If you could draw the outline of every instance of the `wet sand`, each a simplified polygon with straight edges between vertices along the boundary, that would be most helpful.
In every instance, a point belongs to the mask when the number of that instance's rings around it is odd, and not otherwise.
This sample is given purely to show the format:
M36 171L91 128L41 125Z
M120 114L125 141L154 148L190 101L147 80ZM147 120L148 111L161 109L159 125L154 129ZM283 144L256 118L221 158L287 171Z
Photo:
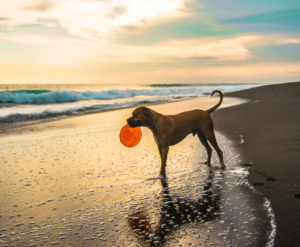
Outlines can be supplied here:
M124 109L117 111L74 117L7 129L0 137L1 170L0 179L0 246L138 246L267 246L272 246L274 230L273 217L268 199L256 192L247 182L248 168L239 165L251 162L250 158L239 151L228 138L219 132L216 133L219 144L224 153L224 159L227 167L225 171L218 169L218 158L214 151L212 159L212 168L202 164L206 159L206 152L197 138L190 135L183 141L170 149L167 165L167 179L162 181L153 179L158 175L160 160L157 147L150 131L144 127L141 141L135 148L126 148L119 142L119 131L134 109ZM155 110L165 114L171 114L196 108L207 109L218 102L218 96L150 106ZM222 106L228 106L237 103L235 99L226 98Z
M277 228L276 233L275 246L300 246L300 175L299 171L300 149L300 138L299 134L300 118L300 98L299 94L300 90L300 82L295 83L290 83L266 86L225 94L229 97L240 97L250 100L249 103L221 110L212 114L215 123L215 127L236 143L235 148L241 149L243 153L253 157L253 165L250 169L249 182L258 191L268 198L275 213ZM239 145L241 137L244 141L244 145Z

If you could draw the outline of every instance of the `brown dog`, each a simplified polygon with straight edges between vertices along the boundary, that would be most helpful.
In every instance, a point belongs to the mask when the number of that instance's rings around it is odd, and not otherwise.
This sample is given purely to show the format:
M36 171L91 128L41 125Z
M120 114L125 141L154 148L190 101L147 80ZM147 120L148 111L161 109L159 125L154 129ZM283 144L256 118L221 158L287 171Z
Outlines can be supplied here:
M144 106L136 108L133 112L131 117L126 122L132 127L143 126L148 127L153 133L154 138L157 144L161 158L161 166L160 175L165 177L165 171L166 163L169 147L178 143L184 139L188 135L192 133L193 135L197 134L201 142L204 146L208 154L208 158L206 164L210 166L212 148L211 148L207 141L207 139L217 152L220 162L220 169L225 167L223 160L223 154L217 143L214 132L213 122L209 114L218 108L221 104L223 100L223 96L222 91L216 90L212 92L211 96L216 92L220 94L220 99L218 104L206 111L200 110L195 110L184 112L174 115L162 115Z

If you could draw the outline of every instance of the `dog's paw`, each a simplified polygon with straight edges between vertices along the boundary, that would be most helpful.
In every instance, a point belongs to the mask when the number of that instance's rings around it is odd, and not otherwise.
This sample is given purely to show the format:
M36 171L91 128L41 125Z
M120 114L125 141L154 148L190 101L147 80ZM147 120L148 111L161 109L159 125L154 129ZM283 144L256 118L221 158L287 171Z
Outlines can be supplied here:
M160 175L154 179L158 180L156 179L163 180L165 177L163 175Z
M225 164L224 166L220 166L219 169L223 169L223 171L226 167Z
M210 163L206 161L205 163L204 161L204 164L210 167L212 165Z
M162 175L160 175L156 177L153 179L153 184L158 180L164 181L162 180L166 178Z

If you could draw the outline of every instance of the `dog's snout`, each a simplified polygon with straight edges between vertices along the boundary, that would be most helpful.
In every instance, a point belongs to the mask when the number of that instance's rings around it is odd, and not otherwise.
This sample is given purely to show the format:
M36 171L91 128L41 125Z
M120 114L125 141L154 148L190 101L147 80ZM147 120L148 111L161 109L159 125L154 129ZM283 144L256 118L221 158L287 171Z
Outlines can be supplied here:
M138 126L141 126L142 124L141 120L136 120L132 117L131 117L127 119L127 122L130 127L134 128Z
M135 127L134 121L132 117L131 117L127 119L127 122L130 127Z

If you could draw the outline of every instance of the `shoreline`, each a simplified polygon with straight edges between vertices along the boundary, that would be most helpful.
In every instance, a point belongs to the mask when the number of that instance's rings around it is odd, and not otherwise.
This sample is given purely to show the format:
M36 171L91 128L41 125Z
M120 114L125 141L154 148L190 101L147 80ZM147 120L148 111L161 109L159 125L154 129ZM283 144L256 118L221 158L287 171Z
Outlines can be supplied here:
M299 112L300 98L298 93L300 90L300 82L289 83L269 85L225 94L224 97L238 97L247 99L251 102L241 105L235 106L217 111L212 114L216 130L219 130L235 143L235 147L239 149L242 153L246 155L245 161L250 166L248 180L250 185L267 198L270 202L275 214L276 228L275 246L298 246L300 242L300 237L299 233L300 225L299 218L300 198L299 200L300 188L299 161L300 157L299 147L300 137L298 132L300 124L300 116ZM241 138L244 140L241 145Z
M184 99L173 101L160 102L141 104L132 105L124 107L110 108L108 109L96 110L93 112L84 112L76 114L61 114L60 116L51 118L51 117L40 118L36 119L12 122L0 122L0 138L8 135L16 129L27 129L32 126L39 125L45 125L62 121L66 120L67 121L75 118L81 118L100 114L113 112L118 111L123 111L129 109L135 109L135 108L143 105L153 107L157 106L161 106L171 104L175 104L183 102L185 104L191 101L199 100L204 102L209 101L213 105L217 96L209 97L211 96L204 96L202 97L196 97ZM223 101L223 102L220 108L229 107L236 104L242 104L246 102L246 100L239 98L233 98L227 97L226 101L229 103Z

